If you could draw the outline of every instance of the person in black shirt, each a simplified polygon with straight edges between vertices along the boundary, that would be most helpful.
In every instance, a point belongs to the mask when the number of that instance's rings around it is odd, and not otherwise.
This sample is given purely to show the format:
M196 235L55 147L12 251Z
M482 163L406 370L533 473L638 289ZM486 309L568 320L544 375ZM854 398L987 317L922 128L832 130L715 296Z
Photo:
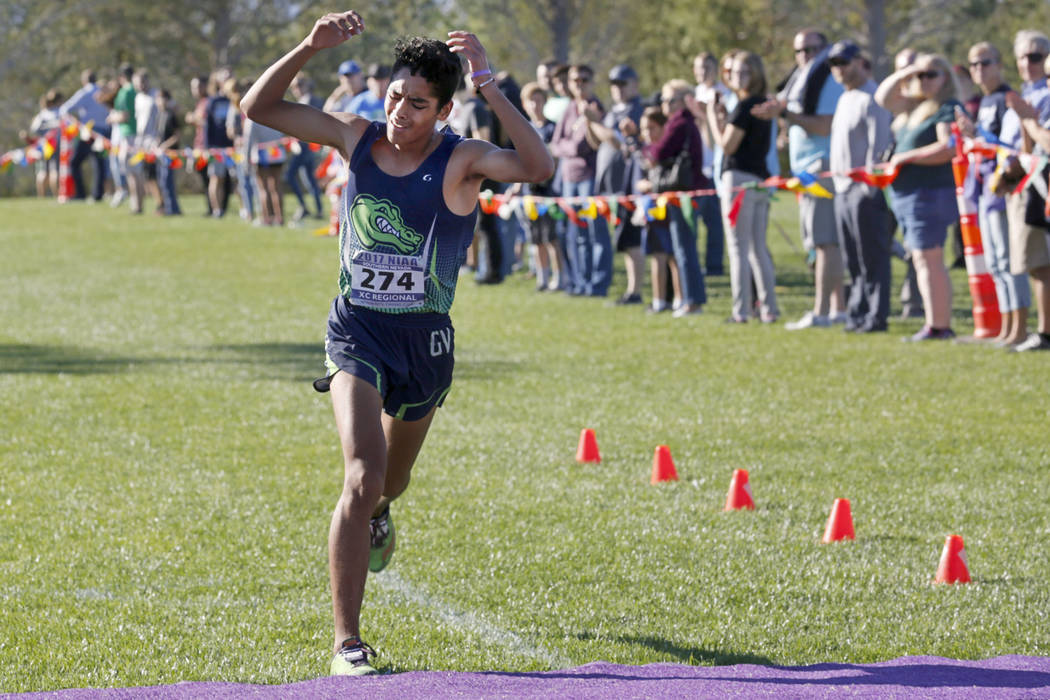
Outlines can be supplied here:
M756 54L744 51L735 55L729 77L729 86L740 99L730 115L720 100L714 100L707 106L713 141L722 147L724 155L722 171L723 187L722 211L726 219L727 246L729 254L733 311L729 321L741 323L747 321L752 311L751 282L753 273L760 304L759 316L762 322L774 322L779 316L775 292L775 273L766 240L769 211L769 194L765 189L750 187L743 191L742 200L735 202L738 189L769 178L766 160L771 138L771 121L753 116L751 108L765 100L767 84L761 58ZM735 220L730 219L735 203L737 207Z

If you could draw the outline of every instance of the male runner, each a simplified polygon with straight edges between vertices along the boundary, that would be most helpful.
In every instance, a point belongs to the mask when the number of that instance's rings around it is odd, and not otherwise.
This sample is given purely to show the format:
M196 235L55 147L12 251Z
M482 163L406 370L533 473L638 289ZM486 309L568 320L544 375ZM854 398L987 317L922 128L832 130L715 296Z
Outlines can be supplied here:
M407 488L411 469L437 408L449 390L453 365L453 331L448 317L459 269L472 236L482 180L542 182L553 174L553 161L537 132L500 92L489 69L485 50L474 34L452 30L446 43L418 37L398 43L385 103L386 125L346 113L332 114L282 99L292 79L317 51L335 47L364 31L364 22L356 11L325 14L301 43L268 69L241 100L247 117L300 139L337 148L350 167L341 206L339 294L331 306L326 341L328 376L314 384L320 390L330 389L344 460L344 483L329 531L329 557L335 636L332 675L369 675L377 672L369 660L376 653L360 638L359 615L368 570L382 570L394 549L394 533L388 505ZM436 130L437 121L447 119L462 71L457 53L466 58L474 85L506 128L514 150Z

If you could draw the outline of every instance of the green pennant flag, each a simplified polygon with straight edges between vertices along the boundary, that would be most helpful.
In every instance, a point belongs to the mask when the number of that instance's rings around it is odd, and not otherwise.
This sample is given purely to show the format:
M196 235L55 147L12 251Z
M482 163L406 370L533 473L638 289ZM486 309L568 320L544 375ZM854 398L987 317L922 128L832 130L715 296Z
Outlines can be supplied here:
M680 208L690 230L696 231L696 224L693 205L691 197L679 195L679 202Z

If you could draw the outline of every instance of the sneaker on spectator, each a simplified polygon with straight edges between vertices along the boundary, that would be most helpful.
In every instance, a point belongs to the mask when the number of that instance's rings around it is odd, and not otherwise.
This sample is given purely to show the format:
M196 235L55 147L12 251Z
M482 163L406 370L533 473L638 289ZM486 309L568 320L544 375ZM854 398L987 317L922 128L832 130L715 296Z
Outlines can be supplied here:
M785 324L785 328L790 331L800 330L810 328L826 328L832 326L832 321L826 316L820 316L815 314L811 311L807 311L799 320Z
M850 319L848 313L844 312L838 312L829 316L830 324L847 324Z
M668 310L670 308L666 301L660 300L654 300L651 304L645 308L646 313L653 314L661 313Z
M1020 352L1046 350L1050 350L1050 343L1039 333L1030 333L1026 340L1015 346L1007 348L1012 352Z
M919 342L933 340L949 340L955 338L955 334L950 328L944 329L935 329L925 324L922 329L913 335L903 339L906 342Z
M703 313L703 307L700 305L690 304L686 304L679 307L672 312L672 318L681 318L693 315L697 315Z
M623 305L633 305L642 303L642 298L640 294L636 293L632 294L625 294L614 301L613 304L618 306Z

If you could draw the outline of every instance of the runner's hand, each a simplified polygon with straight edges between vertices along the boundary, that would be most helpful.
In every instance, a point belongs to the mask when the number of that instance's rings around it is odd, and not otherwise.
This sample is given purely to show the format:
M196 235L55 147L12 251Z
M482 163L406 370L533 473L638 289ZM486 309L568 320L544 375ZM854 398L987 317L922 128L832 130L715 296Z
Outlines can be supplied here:
M470 72L474 73L490 69L485 51L479 39L472 33L460 30L448 31L449 40L446 42L453 53L461 54L467 60ZM488 79L488 75L480 78L481 83Z
M364 22L357 12L353 10L341 13L330 13L318 19L305 43L312 48L318 50L334 47L363 32L365 28Z

